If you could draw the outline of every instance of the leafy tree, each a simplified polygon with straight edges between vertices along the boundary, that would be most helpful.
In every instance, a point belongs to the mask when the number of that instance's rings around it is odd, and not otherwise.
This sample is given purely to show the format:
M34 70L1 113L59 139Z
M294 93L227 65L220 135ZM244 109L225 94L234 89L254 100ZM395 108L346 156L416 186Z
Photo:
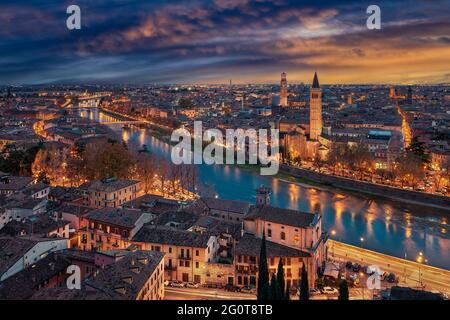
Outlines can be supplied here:
M346 280L342 280L340 283L339 288L339 295L338 300L349 300L349 293L348 284Z
M184 108L189 108L193 107L193 103L191 99L185 98L181 98L179 101L179 107Z
M143 190L146 194L150 193L153 186L155 180L155 176L157 169L156 165L156 161L152 154L145 153L141 153L137 155L136 168L136 174L140 181L142 182Z
M65 182L63 178L67 176L66 167L66 161L67 157L66 152L64 149L53 146L55 145L51 145L38 151L32 166L33 177L45 176L49 182L53 185L60 185Z
M13 148L6 150L4 148L3 152L8 155L7 157L1 156L2 160L0 162L0 171L6 172L14 175L31 176L32 174L32 165L37 153L40 149L40 145L36 145L24 151Z
M360 143L355 147L350 150L353 154L352 158L354 162L353 166L361 172L361 178L364 172L369 170L370 171L373 167L373 159L371 154L367 146L361 143Z
M303 263L301 275L300 292L300 300L309 300L309 294L308 275L306 269L305 264Z
M411 151L404 151L397 160L395 168L395 173L396 177L400 179L402 186L406 183L411 185L414 187L420 181L425 177L425 172L424 165L421 159L417 156Z
M133 160L132 154L121 143L101 141L87 145L86 150L84 153L84 159L86 162L86 170L88 179L98 179L100 180L113 177L120 178L128 178L130 174L130 168L133 163L132 158Z
M50 180L49 180L45 171L41 171L38 175L38 176L36 180L38 182L44 183L49 185L50 184Z
M412 141L410 146L406 150L411 152L417 157L421 160L422 164L428 164L430 161L430 155L426 152L426 148L425 143L422 142L418 140L418 137L414 137Z
M277 272L277 285L278 295L281 300L285 292L285 278L283 264L282 259L280 256Z
M269 277L267 261L266 242L265 234L263 234L262 242L261 245L258 270L259 270L258 278L257 299L260 300L267 300L270 298L269 289Z

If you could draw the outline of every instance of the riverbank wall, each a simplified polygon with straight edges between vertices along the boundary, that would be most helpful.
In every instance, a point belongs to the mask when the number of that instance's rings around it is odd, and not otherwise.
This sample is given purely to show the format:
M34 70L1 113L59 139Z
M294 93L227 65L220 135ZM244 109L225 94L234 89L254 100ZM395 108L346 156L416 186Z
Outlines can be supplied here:
M326 185L355 192L362 193L388 199L411 204L416 204L428 207L432 207L448 211L450 214L450 197L442 196L415 191L401 189L393 187L354 180L342 177L324 174L300 168L291 167L286 165L281 165L279 169L283 172L298 178L314 181Z

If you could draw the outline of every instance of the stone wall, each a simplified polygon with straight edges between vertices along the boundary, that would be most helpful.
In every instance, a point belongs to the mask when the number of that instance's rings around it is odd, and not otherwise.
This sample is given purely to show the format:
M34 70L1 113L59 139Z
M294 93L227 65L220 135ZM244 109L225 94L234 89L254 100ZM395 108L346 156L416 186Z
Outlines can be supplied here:
M365 193L402 202L415 203L426 206L434 207L450 211L450 197L442 196L415 191L405 190L388 186L358 181L346 178L323 174L304 169L290 167L285 165L281 165L280 168L283 172L289 173L293 176L333 186L334 187Z

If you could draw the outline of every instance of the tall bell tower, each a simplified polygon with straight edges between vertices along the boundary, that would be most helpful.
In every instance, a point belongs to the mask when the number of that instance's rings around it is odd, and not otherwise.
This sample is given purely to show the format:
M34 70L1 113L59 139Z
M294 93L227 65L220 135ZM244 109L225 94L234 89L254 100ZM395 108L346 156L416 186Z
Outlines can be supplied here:
M315 72L313 83L310 90L310 139L317 141L319 137L322 133L323 124L322 115L322 90L320 87L318 79L317 72Z

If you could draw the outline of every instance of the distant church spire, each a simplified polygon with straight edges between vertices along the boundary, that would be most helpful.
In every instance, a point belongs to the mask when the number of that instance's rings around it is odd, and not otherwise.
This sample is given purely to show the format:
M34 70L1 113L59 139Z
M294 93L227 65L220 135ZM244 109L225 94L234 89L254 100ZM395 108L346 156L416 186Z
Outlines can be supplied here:
M322 111L322 91L320 87L317 72L315 72L312 86L310 90L310 139L317 141L322 133L323 126Z
M313 85L312 83L312 88L319 89L320 87L318 79L317 72L315 72L314 76Z

